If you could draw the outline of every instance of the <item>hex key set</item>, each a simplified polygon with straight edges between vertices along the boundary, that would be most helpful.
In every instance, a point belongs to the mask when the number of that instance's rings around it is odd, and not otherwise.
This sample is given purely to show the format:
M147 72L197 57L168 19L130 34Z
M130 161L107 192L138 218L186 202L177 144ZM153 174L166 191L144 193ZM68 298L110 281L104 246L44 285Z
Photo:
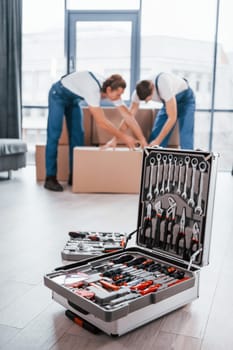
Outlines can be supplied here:
M201 151L190 151L148 147L144 150L142 166L138 213L138 221L136 231L136 245L132 247L125 245L120 249L95 256L91 254L89 258L64 266L58 267L44 276L44 284L51 289L53 298L76 316L81 318L98 329L112 336L120 336L192 301L198 298L201 267L209 264L209 257L213 208L217 170L218 155Z

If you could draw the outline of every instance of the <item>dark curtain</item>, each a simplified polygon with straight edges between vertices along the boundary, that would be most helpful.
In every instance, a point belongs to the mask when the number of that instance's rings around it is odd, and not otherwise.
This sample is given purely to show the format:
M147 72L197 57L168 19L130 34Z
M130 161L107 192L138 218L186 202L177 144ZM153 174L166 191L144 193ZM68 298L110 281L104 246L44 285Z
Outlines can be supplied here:
M22 32L22 0L0 0L0 138L21 138L22 117L21 104L21 74Z

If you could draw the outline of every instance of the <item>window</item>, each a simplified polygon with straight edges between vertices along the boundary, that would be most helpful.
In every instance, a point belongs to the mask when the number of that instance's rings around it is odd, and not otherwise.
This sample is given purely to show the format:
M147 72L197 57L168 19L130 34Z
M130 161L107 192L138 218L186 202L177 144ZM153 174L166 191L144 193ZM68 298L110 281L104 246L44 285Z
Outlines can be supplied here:
M90 70L101 74L106 77L110 74L118 73L123 76L127 83L127 88L123 97L125 100L129 100L132 90L136 83L136 77L139 73L139 65L136 58L139 56L139 47L135 39L138 29L139 11L68 11L69 36L68 49L69 65L69 71L80 70Z

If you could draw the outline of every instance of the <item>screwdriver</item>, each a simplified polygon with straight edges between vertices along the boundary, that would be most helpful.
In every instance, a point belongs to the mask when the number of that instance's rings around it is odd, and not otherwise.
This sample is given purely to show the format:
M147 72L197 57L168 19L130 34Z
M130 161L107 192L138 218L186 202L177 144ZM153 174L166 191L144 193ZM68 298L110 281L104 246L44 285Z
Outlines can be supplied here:
M116 264L121 263L122 263L132 260L134 257L133 256L129 254L124 254L126 255L123 255L119 257L112 260L112 262Z
M156 291L161 287L161 284L155 284L157 285L152 285L149 287L143 290L139 290L141 291L139 292L141 295L145 295Z
M131 287L131 290L141 290L145 289L153 284L153 281L152 280L148 280L148 281L143 282Z
M126 263L126 264L128 267L133 266L139 265L140 264L147 259L144 257L137 257L139 258L134 258L134 259Z

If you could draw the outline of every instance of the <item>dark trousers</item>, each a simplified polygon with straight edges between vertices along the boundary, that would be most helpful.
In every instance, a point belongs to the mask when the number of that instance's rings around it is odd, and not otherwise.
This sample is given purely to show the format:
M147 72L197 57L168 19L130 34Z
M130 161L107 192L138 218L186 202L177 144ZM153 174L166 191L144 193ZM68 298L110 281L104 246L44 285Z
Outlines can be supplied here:
M73 148L76 146L84 146L84 140L83 117L82 110L79 104L81 102L82 98L74 94L63 86L60 81L54 84L53 84L49 92L47 133L46 156L46 176L56 176L57 172L57 159L58 143L62 130L63 122L63 118L65 115L66 119L69 141L69 168L70 174L72 174L73 166Z
M175 96L177 103L177 120L179 127L180 147L183 149L194 149L194 123L195 103L195 99L194 94L191 88L188 89L180 93ZM166 111L165 106L163 106L156 116L155 120L149 140L150 143L153 140L158 136L162 129L168 118ZM164 139L160 145L163 147L167 147L169 139L175 126L172 129Z

